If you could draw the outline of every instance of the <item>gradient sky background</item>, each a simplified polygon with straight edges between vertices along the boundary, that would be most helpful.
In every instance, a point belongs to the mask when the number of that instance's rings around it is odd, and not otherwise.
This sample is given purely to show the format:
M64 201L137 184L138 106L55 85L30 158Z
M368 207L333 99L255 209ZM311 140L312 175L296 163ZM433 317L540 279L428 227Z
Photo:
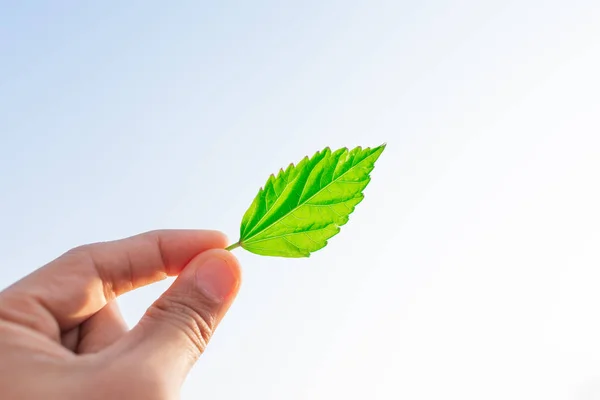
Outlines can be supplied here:
M156 228L206 228L223 230L235 242L242 215L269 174L324 147L389 145L375 167L365 198L341 233L312 258L296 260L261 257L235 249L243 265L244 280L240 295L183 388L183 399L596 399L600 398L600 75L600 3L596 1L307 1L295 2L107 1L0 1L0 288L8 285L72 247L89 242L116 239ZM119 300L127 321L133 325L172 280L125 295Z

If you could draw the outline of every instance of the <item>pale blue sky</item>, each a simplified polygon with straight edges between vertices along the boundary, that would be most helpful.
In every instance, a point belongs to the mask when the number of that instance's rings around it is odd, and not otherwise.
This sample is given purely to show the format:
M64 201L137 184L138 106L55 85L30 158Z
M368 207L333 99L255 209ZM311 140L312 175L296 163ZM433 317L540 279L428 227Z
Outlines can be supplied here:
M292 2L110 1L0 1L0 287L4 287L72 247L89 242L114 239L157 228L206 228L223 230L235 242L242 215L269 174L324 147L389 145L376 166L365 198L340 234L310 259L294 260L261 257L235 250L243 265L244 280L240 295L184 387L184 399L547 399L600 399L600 271L600 223L598 177L600 169L600 4L596 1L312 1ZM130 325L169 284L169 280L126 295L119 301Z

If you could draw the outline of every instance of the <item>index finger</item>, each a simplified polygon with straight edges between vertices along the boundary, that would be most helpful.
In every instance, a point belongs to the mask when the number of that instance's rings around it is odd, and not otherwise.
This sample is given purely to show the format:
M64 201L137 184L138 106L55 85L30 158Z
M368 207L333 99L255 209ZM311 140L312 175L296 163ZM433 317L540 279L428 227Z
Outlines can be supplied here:
M6 289L0 293L0 318L31 327L55 339L60 340L60 333L73 328L94 314L117 296L134 289L178 274L196 255L213 248L224 248L227 244L227 237L218 231L202 230L157 230L119 240L85 245L69 251Z

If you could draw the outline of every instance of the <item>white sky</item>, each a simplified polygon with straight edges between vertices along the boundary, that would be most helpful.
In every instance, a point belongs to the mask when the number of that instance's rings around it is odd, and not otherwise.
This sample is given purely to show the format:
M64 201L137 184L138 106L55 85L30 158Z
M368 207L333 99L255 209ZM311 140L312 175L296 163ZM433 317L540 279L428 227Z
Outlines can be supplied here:
M218 7L191 1L166 6L157 1L123 3L109 1L92 5L53 6L14 4L0 14L0 260L0 287L4 287L73 246L93 241L114 239L156 228L219 228L236 241L242 214L270 173L323 147L389 144L377 164L363 202L328 247L308 259L294 260L260 257L237 249L245 277L239 298L184 386L184 399L555 399L600 399L600 189L600 3L593 1L443 1L295 2L222 2ZM127 320L133 325L169 282L163 282L124 296L120 302Z

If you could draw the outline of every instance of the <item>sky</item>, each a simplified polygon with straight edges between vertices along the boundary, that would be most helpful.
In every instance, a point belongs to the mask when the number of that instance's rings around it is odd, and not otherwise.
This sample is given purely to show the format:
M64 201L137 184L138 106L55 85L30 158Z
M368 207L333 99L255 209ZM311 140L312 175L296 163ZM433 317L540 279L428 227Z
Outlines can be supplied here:
M184 385L182 399L491 399L600 399L600 188L600 3L596 1L357 1L175 1L0 1L0 289L7 286L71 248L86 243L117 239L157 228L219 229L236 242L242 215L269 174L323 148L388 145L375 168L363 201L327 247L304 259L261 257L236 248L244 274L239 296ZM132 326L173 280L167 280L129 293L118 300L127 321Z

